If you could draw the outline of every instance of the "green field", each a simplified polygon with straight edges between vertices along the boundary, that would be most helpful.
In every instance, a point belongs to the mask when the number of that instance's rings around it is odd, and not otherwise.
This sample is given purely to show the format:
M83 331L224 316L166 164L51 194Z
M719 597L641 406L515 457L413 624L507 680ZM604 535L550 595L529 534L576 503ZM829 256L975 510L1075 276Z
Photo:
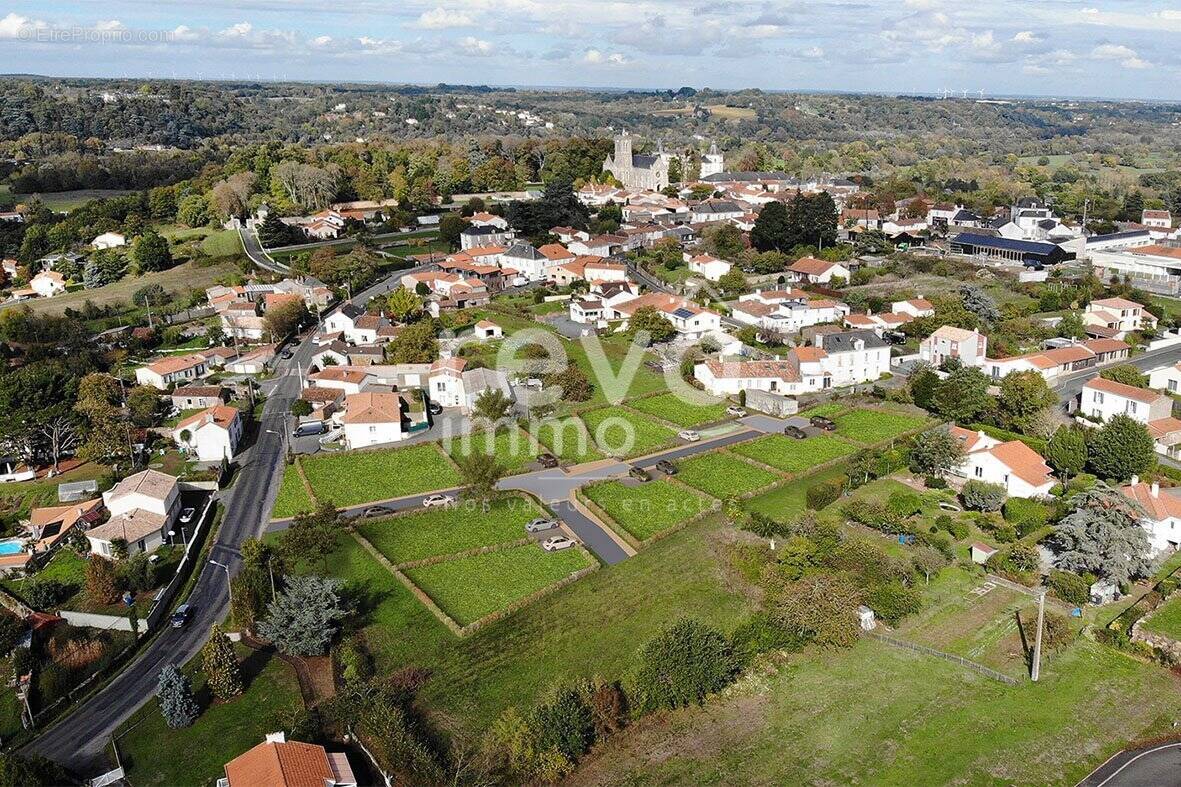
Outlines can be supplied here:
M459 474L434 443L428 443L400 449L346 452L331 455L311 457L301 460L306 475L318 499L332 501L338 508L459 486Z
M551 553L545 552L538 544L529 544L409 569L404 572L421 589L449 616L462 626L472 623L544 588L593 563L579 547Z
M725 418L726 402L702 405L686 402L672 392L627 402L629 406L648 414L683 427L694 427L701 424L719 421Z
M826 435L820 435L802 440L798 440L782 435L771 434L753 441L736 445L732 450L766 465L773 467L790 474L802 472L855 452L856 448L845 442Z
M117 197L139 193L134 190L110 189L84 189L68 191L39 193L35 194L14 194L13 196L17 203L28 203L35 199L40 201L47 207L56 212L68 213L90 201L97 199Z
M585 487L583 491L587 498L604 510L613 520L639 541L644 541L689 519L705 510L710 504L707 499L664 479L659 479L648 482L629 485L619 481L610 481Z
M582 417L601 450L610 455L632 457L653 453L659 449L673 445L676 440L675 432L646 415L639 414L623 407L607 407L582 413Z
M815 416L821 416L829 418L833 418L845 412L846 408L841 404L833 402L820 404L807 409L797 414L802 417L809 418Z
M495 436L488 432L481 432L452 439L448 450L453 459L457 460L466 456L481 455L494 457L509 475L519 472L536 459L538 453L526 433L514 426L496 431Z
M1181 595L1176 595L1159 607L1141 625L1145 630L1181 641Z
M679 462L677 478L684 483L717 498L724 498L742 495L769 485L780 477L763 468L755 466L725 451L702 455Z
M628 354L636 352L629 340L623 336L610 336L600 340L593 337L587 337L577 340L564 340L563 344L569 360L579 366L594 386L592 398L588 402L568 403L567 409L583 410L666 390L667 386L661 371L653 369L642 362L638 365L633 376L628 378L622 375L622 369ZM645 361L651 361L656 357L649 351L644 351L640 354Z
M927 420L922 417L864 409L850 412L834 419L837 425L837 434L864 444L874 444L897 436L911 430L921 427Z
M294 465L286 465L284 471L282 482L276 497L271 515L272 519L282 519L292 517L299 513L313 509L315 505L309 496L297 469Z
M843 475L845 467L838 466L813 475L796 478L768 492L748 500L743 505L749 511L760 513L781 522L791 522L804 512L806 505L806 494L809 487L816 484Z
M544 512L533 503L520 497L512 496L492 502L486 512L480 504L466 501L452 508L432 508L406 515L383 520L368 520L361 523L358 530L395 565L440 555L449 555L480 547L510 542L525 537L524 524L537 517L544 516Z
M563 462L575 464L604 458L589 434L583 421L575 416L563 419L555 419L542 422L535 427L533 433L540 443Z

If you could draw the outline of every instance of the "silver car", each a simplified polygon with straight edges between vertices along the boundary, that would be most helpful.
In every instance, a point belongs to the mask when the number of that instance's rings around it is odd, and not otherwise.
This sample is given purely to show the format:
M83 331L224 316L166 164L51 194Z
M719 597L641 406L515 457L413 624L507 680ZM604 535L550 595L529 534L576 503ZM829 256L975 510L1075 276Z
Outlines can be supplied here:
M567 549L575 546L577 542L565 536L554 536L545 540L542 544L543 549L547 551L557 551Z
M542 532L557 527L558 525L557 521L550 519L540 518L536 518L526 524L525 528L527 532L532 533Z
M454 505L456 501L453 496L441 494L434 494L423 499L422 503L423 507L432 507L439 506L448 507Z

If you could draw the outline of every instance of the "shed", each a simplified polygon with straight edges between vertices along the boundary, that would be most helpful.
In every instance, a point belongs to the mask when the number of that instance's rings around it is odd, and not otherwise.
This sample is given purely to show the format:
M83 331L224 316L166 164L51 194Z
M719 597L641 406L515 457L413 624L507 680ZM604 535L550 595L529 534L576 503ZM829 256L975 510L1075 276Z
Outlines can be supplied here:
M84 500L98 493L98 484L97 480L92 479L82 481L62 483L58 485L58 497L60 502L72 502Z
M1122 596L1117 585L1107 580L1098 580L1090 586L1090 602L1095 605L1099 605L1118 600Z
M864 605L860 605L857 610L858 614L860 628L864 631L870 631L876 628L875 612L872 609Z
M970 547L971 551L972 562L983 565L999 550L981 542L973 542Z

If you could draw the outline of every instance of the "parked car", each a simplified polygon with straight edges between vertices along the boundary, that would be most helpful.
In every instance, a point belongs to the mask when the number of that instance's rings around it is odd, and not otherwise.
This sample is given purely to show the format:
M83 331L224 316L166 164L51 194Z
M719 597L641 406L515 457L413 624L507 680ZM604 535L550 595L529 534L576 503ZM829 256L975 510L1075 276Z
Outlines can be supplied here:
M177 607L170 619L171 628L182 628L186 626L192 614L192 605L185 603Z
M897 345L905 344L907 338L905 334L898 331L887 331L883 333L883 338L888 344Z
M678 435L680 439L690 442L696 442L700 440L700 433L689 429L680 431Z
M424 498L422 503L423 507L448 506L454 505L456 501L454 496L442 494L434 494Z
M526 531L530 533L540 532L558 527L557 521L550 519L540 518L536 518L525 525Z
M670 460L660 460L655 464L655 468L666 475L675 475L678 471L676 466Z
M382 506L372 506L365 509L361 514L362 517L367 518L374 518L387 516L394 512Z
M292 431L292 436L296 438L323 434L326 430L326 426L323 422L318 421L300 424Z
M742 417L747 414L745 408L740 407L736 406L730 406L726 408L726 414L730 416L737 417Z
M281 354L281 359L286 360L293 358L294 352L290 349L284 349Z
M811 425L825 431L835 431L837 427L834 421L826 417L817 415L810 418Z
M784 428L783 433L788 436L794 439L805 439L807 436L805 432L799 427L794 425L789 425Z
M441 405L433 401L428 404L428 410L431 415L439 415L442 413L443 409Z
M179 518L179 522L183 524L191 522L195 514L195 509L191 507L185 507L181 512Z
M573 547L577 542L565 536L553 536L542 542L542 547L547 551L557 551Z
M651 475L644 468L637 466L632 466L629 471L629 476L642 482L646 482L651 480Z
M537 461L545 468L551 469L559 467L559 460L553 455L544 451L537 457Z

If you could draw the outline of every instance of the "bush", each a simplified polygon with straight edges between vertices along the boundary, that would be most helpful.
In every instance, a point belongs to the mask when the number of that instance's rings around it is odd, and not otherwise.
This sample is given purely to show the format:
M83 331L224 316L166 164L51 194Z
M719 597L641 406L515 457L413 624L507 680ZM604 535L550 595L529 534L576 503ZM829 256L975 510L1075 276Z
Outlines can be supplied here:
M917 589L906 587L898 582L891 582L875 587L870 591L866 603L875 613L879 617L884 620L892 626L896 626L906 616L917 613L921 609L922 603L922 595Z
M1089 601L1090 593L1089 584L1086 579L1074 573L1060 570L1051 570L1047 581L1047 585L1053 594L1067 603L1081 607Z
M26 603L38 610L49 610L73 595L76 591L76 587L64 583L58 580L50 579L38 579L26 584L21 593Z
M591 710L577 687L567 686L557 690L551 700L535 708L529 722L540 749L555 749L572 763L585 753L594 742L595 734L594 719Z
M888 508L895 514L900 517L905 519L918 513L921 509L922 501L917 493L910 491L899 490L892 493L889 497L887 503Z
M731 647L740 664L746 665L758 655L773 650L785 650L794 652L802 649L807 641L805 637L778 624L773 616L765 612L757 612L736 627L731 637Z
M1034 500L1013 497L1007 500L1004 505L1003 513L1006 520L1016 525L1018 532L1024 535L1043 526L1049 521L1051 512L1048 507Z
M999 510L1005 502L1006 494L1004 487L994 484L978 481L974 479L966 482L961 492L961 496L965 507L971 510L989 512Z
M638 709L645 711L667 708L671 709L694 703L701 704L706 696L727 686L738 672L739 665L725 636L715 628L692 619L683 619L666 628L641 648L635 682Z
M947 488L948 484L945 478L934 476L927 476L924 480L925 486L930 489L942 489Z
M937 517L935 521L935 527L942 531L949 533L957 541L962 540L968 536L969 530L967 525L954 518L949 515L944 514Z
M908 532L900 518L886 506L878 502L864 499L855 499L844 506L843 513L848 519L889 534Z
M956 559L951 537L945 533L939 532L935 533L916 533L916 543L929 546L936 550L947 559L950 561Z
M1077 636L1066 617L1053 611L1047 610L1044 615L1042 644L1044 649L1049 652L1055 652L1070 644Z
M806 505L809 510L821 510L839 499L845 486L847 480L843 475L835 478L812 485L806 491Z

